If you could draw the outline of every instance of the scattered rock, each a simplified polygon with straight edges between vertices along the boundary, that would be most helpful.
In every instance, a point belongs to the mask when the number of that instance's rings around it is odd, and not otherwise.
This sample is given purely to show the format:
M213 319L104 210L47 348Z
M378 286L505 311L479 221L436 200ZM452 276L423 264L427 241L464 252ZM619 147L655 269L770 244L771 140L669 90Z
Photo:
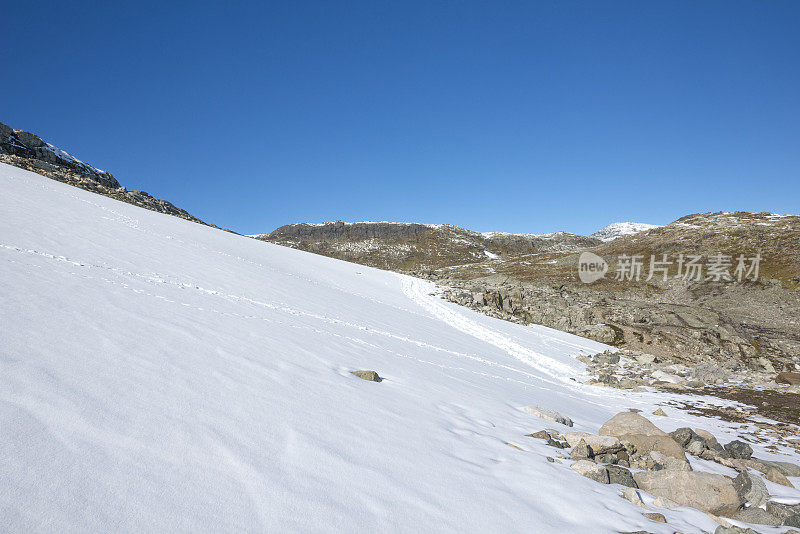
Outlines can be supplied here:
M357 370L350 373L364 380L376 382L380 382L383 380L375 371L367 370Z
M663 523L667 523L666 519L664 515L660 513L651 512L649 513L643 513L643 516L653 521Z
M631 488L636 488L638 487L631 472L627 469L623 467L615 465L607 465L606 468L609 478L609 483L614 484L619 484Z
M781 471L774 467L765 474L765 478L770 481L784 486L794 488L794 486L788 479Z
M653 415L667 417L666 411L665 413L664 410L660 408L657 409L657 410L653 412Z
M784 521L783 525L787 526L796 527L800 527L800 514L796 514L792 516L791 516Z
M653 494L673 501L679 505L692 507L708 513L728 516L734 514L744 503L735 490L732 479L721 475L703 472L662 470L649 472L638 472L634 474L634 479L640 488Z
M762 507L767 501L769 494L766 485L762 479L756 475L754 475L745 470L741 472L734 480L734 486L738 494L743 502L750 503L751 507Z
M565 426L572 427L573 423L570 418L554 410L532 405L524 408L526 412L537 417L550 421L565 425Z
M751 459L753 451L751 447L746 443L740 440L734 440L724 446L725 450L729 451L734 458L741 459Z
M604 484L609 484L609 474L607 469L603 466L587 460L579 460L570 467L583 476Z
M731 516L731 519L748 523L760 525L777 526L781 526L781 520L762 509L754 506L752 506L747 508L740 510Z

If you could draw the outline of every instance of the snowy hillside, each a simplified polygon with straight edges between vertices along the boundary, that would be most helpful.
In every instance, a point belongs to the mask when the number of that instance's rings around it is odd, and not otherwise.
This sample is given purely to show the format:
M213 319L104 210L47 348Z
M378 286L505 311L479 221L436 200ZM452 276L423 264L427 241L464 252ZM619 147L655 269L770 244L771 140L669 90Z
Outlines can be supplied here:
M523 406L535 404L561 411L575 420L575 430L594 431L614 414L634 406L651 413L665 396L584 386L573 380L584 368L574 357L604 350L601 344L542 327L526 327L493 319L438 299L427 282L246 238L109 199L10 166L0 165L0 429L0 515L4 532L316 531L607 532L646 530L659 533L713 531L716 524L708 515L686 508L662 509L670 524L655 523L642 516L642 509L618 497L619 485L601 485L572 471L568 461L547 462L556 450L525 434L557 425L524 412ZM733 429L675 411L661 427L705 426L721 437L735 437ZM362 381L349 372L374 368L385 380L380 383ZM764 444L752 446L765 457Z
M619 222L613 223L590 235L590 236L605 242L611 241L620 237L636 234L653 228L658 228L659 226L645 223L623 222Z

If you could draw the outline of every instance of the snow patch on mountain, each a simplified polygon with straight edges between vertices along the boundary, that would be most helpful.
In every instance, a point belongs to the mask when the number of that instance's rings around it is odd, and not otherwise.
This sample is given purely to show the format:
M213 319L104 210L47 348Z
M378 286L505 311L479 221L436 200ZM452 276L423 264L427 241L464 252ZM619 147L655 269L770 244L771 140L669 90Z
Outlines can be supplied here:
M623 222L617 222L611 224L592 234L589 236L605 242L611 241L620 237L636 234L651 229L661 227L658 225L654 225L645 223Z

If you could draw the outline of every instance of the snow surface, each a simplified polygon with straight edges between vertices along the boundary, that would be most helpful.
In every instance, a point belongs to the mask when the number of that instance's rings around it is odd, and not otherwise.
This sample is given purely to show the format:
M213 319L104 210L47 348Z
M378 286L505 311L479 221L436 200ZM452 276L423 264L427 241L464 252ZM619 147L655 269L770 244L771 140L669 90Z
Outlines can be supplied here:
M605 242L611 241L620 237L636 234L647 230L660 227L659 225L655 225L643 223L625 222L617 222L611 224L592 234L589 236Z
M604 350L604 345L543 327L526 327L490 318L439 299L428 282L246 238L109 199L0 163L0 496L3 532L326 531L367 532L608 532L646 530L656 533L714 531L715 521L693 509L662 510L670 524L653 523L641 515L643 510L618 497L619 487L598 484L571 471L568 460L546 461L559 452L524 434L556 425L527 414L522 407L534 403L570 415L577 431L594 431L612 415L633 406L650 412L668 396L589 387L572 380L585 369L573 356ZM725 439L737 435L731 426L674 411L659 424L668 431L680 426L705 427ZM366 382L349 374L355 369L373 369L386 379L381 383Z

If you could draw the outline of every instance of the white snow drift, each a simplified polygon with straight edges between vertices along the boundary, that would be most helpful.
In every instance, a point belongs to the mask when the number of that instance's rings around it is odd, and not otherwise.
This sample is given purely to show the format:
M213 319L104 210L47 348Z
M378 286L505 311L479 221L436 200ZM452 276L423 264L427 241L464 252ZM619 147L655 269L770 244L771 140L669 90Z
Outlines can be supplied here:
M574 355L604 350L603 345L549 329L525 327L492 319L437 299L426 282L249 239L122 203L0 164L0 482L0 515L3 531L120 532L215 531L356 531L596 532L645 529L656 532L713 530L714 522L699 511L663 509L671 525L654 524L640 515L642 510L618 497L618 487L600 485L569 470L569 462L546 462L556 451L525 434L553 425L523 411L530 403L561 411L575 420L575 430L594 431L615 413L632 405L651 410L661 398L586 387L571 379L583 372ZM374 369L386 380L368 383L349 374L355 369ZM676 412L664 425L697 425L699 420ZM704 424L724 437L726 429Z

